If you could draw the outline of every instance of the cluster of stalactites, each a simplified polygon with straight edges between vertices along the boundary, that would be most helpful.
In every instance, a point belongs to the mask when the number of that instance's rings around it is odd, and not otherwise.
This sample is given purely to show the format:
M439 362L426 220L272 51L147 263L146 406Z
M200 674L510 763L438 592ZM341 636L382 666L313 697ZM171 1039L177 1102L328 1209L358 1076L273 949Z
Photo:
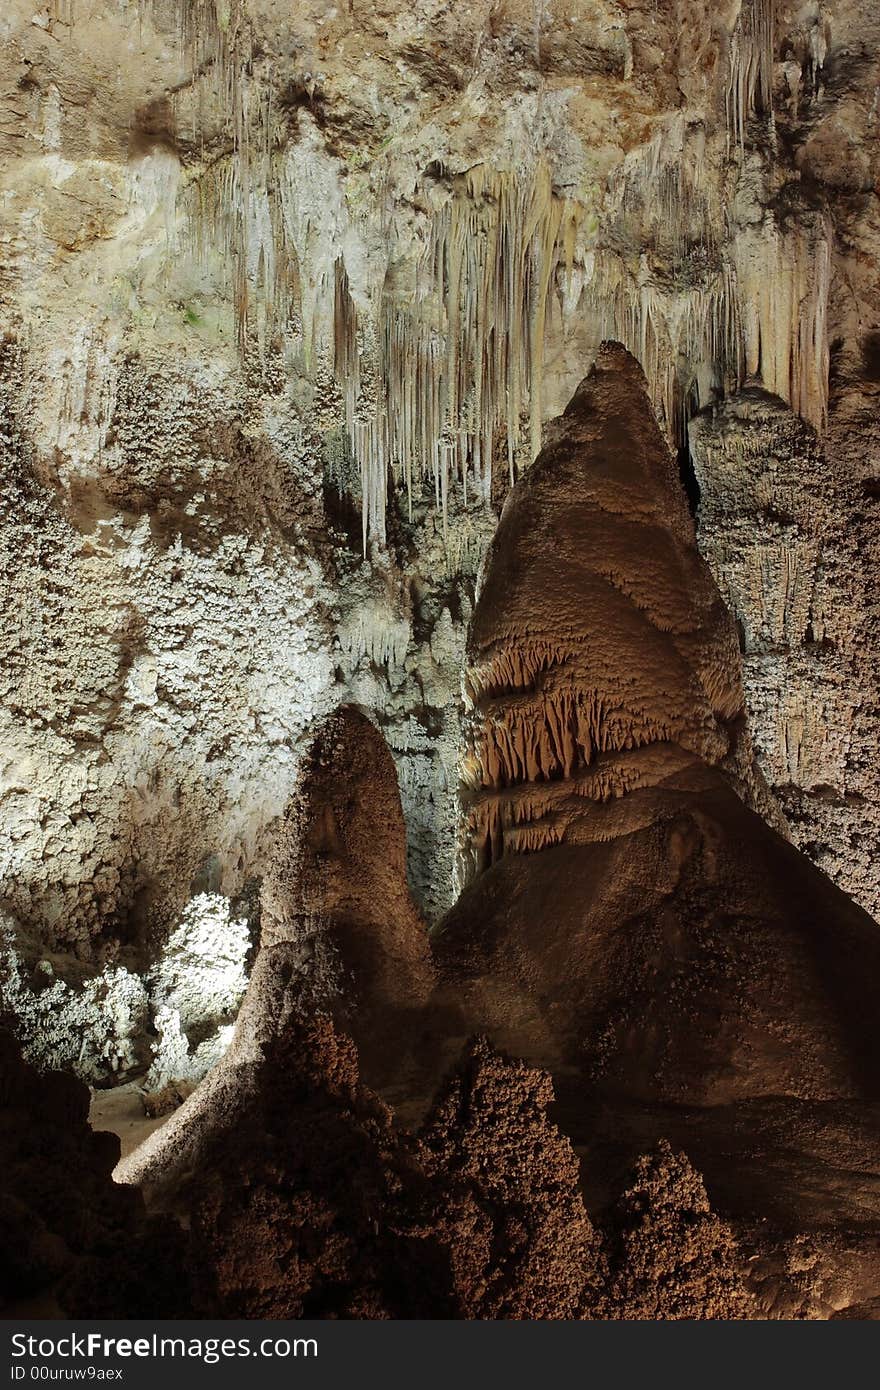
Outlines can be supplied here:
M238 346L243 355L253 343L262 359L269 344L302 327L302 279L296 246L284 231L284 200L266 193L271 180L266 176L274 163L270 147L270 121L264 117L254 127L262 132L258 150L251 139L248 157L220 161L210 175L193 181L182 191L185 223L190 233L188 247L195 266L207 274L216 274L218 255L228 272L227 290L232 301ZM259 101L268 108L269 96L259 91Z
M546 331L551 313L559 313L564 331L575 315L594 324L594 338L620 340L643 365L650 393L671 440L682 443L688 418L712 399L755 377L820 431L827 416L828 359L826 313L831 265L831 239L821 219L782 232L770 216L737 238L700 277L671 286L659 284L646 264L635 270L613 251L577 249L583 263L573 268L581 208L554 195L546 168L527 175L474 170L454 183L449 202L435 215L415 294L407 305L386 294L378 305L356 305L343 258L322 266L308 231L294 234L296 190L280 171L274 179L275 197L251 191L247 209L237 162L229 162L215 178L193 184L200 255L214 256L218 238L248 248L230 257L242 343L251 324L259 349L275 334L300 334L306 368L313 371L325 347L342 396L348 447L360 478L363 538L384 541L388 479L412 496L430 488L445 525L452 486L464 497L488 498L500 444L506 439L505 472L530 461L540 448L543 407L542 379Z
M49 8L50 19L55 23L66 26L72 26L74 22L76 13L76 0L51 0Z
M344 390L349 440L361 474L364 536L384 537L386 489L389 471L406 488L411 507L414 486L429 483L446 530L449 488L457 482L466 504L469 491L485 500L490 496L496 437L506 438L506 467L513 480L524 416L528 415L527 459L535 457L541 445L543 367L546 329L561 273L571 274L581 206L555 194L547 166L539 162L531 171L514 173L478 166L451 180L450 197L434 216L427 248L418 271L416 295L409 305L383 300L373 344L375 379L371 393L363 391L358 351L362 334L343 265L337 266L333 328L333 365Z
M179 211L188 234L185 247L169 246L175 256L181 249L187 251L198 269L214 276L220 259L229 280L223 287L232 300L238 345L243 354L254 339L262 357L270 341L299 323L301 284L296 248L284 229L285 203L277 194L279 129L271 78L271 64L259 55L246 0L172 0L171 10L179 53L192 71L197 102L194 134L198 139L205 129L224 129L231 155L217 157L194 179L181 179L178 189ZM162 0L137 0L139 15L167 23L167 9ZM175 109L189 94L189 84L184 84L170 96ZM210 73L208 83L199 79Z
M728 138L742 148L745 142L747 124L752 115L761 114L772 119L775 24L775 0L742 0L740 13L731 38L728 79L725 97Z
M171 7L180 51L187 58L195 74L211 68L216 72L231 128L242 136L241 119L243 114L237 100L243 68L248 66L253 56L252 34L247 13L247 0L172 0ZM165 0L137 0L138 11L142 21L148 13L155 18L163 17L168 7Z
M571 324L587 322L593 338L620 340L639 359L669 438L682 444L690 415L755 376L819 430L827 415L827 300L831 258L828 231L808 224L783 232L770 217L728 240L723 215L704 178L705 134L681 120L628 159L610 197L607 246L591 250L596 224L581 202L560 196L543 161L513 172L481 165L447 179L447 196L432 215L409 299L360 279L353 289L343 250L352 227L343 199L330 208L307 141L290 150L277 133L271 89L255 52L244 0L179 0L179 36L195 69L214 71L213 94L227 114L233 153L182 187L184 221L205 272L227 274L241 350L298 343L305 372L332 370L343 402L347 451L360 484L364 550L371 539L384 543L389 480L412 496L432 492L446 534L450 497L488 499L499 462L510 478L539 451L541 441L545 344L550 316L559 313L564 342ZM744 0L730 45L728 123L740 146L751 114L771 111L774 0ZM667 270L659 276L648 247L656 247Z
M218 256L228 276L239 346L243 352L254 344L262 357L271 341L299 335L305 369L311 372L325 347L343 398L348 446L360 477L364 550L371 538L384 543L388 478L406 488L411 511L414 490L431 487L446 536L449 490L457 485L466 506L469 495L489 499L495 451L506 443L506 471L512 481L518 460L529 461L541 446L545 333L563 265L570 279L582 206L556 193L544 162L514 173L480 165L450 179L450 196L434 215L412 302L404 305L383 294L377 303L355 302L341 252L329 267L325 247L315 247L314 228L303 225L298 188L276 139L270 82L261 81L245 0L175 0L179 43L194 72L213 71L214 82L207 98L225 112L233 152L183 188L184 217L196 266L216 274Z
M831 276L831 231L824 218L812 218L783 233L769 214L762 225L750 228L734 242L733 254L739 288L744 376L759 379L767 390L788 402L794 411L821 432L827 420L829 357L827 325L827 308Z
M272 147L271 111L251 112L248 159L226 160L189 187L187 214L197 265L216 266L217 250L232 273L232 291L240 346L255 342L261 353L274 335L300 335L304 366L311 372L325 349L342 396L349 449L360 477L364 540L384 541L388 478L405 488L409 501L429 487L446 528L449 493L457 485L464 500L490 497L495 452L506 437L505 469L512 480L518 460L528 462L540 450L543 407L543 369L548 316L566 300L561 281L571 276L581 205L555 194L547 166L540 162L528 172L495 171L481 165L450 180L449 198L434 215L408 304L384 293L377 303L354 296L342 253L330 264L303 207L294 172Z
M682 443L689 416L708 402L712 393L735 387L743 380L744 361L740 296L734 270L726 261L702 283L678 286L675 290L660 287L649 275L634 275L615 254L599 251L595 255L593 276L584 293L584 303L596 321L601 339L619 341L638 359L646 375L650 394L671 442Z
M757 379L820 432L827 421L828 383L827 307L831 272L831 236L822 219L783 232L769 215L765 222L738 235L714 272L698 284L661 287L648 275L634 275L616 255L605 251L595 252L592 277L585 289L582 305L596 320L601 338L621 341L643 366L652 399L672 442L683 443L688 419L715 397L737 390L749 379Z
M574 635L570 640L533 637L503 641L466 669L464 686L468 708L467 743L460 771L463 818L457 871L460 884L467 884L506 854L531 852L564 841L574 806L620 798L641 782L649 766L641 755L653 747L705 742L712 735L698 723L665 718L661 706L651 709L636 702L615 699L592 683L584 668L582 645ZM719 754L725 740L716 734Z
M635 717L632 711L609 707L598 692L572 688L541 691L537 696L516 702L509 700L488 712L480 730L478 762L464 775L465 786L470 775L485 788L498 789L523 783L571 777L577 767L587 766L602 753L628 751L670 738L670 728L661 721Z

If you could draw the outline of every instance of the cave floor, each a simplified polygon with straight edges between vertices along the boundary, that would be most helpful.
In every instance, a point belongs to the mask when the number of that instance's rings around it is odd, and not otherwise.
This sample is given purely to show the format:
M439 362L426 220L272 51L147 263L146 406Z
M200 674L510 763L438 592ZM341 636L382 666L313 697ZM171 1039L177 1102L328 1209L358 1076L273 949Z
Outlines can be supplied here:
M150 1117L145 1114L143 1104L143 1092L135 1082L126 1085L104 1090L93 1090L89 1113L89 1125L96 1132L108 1131L118 1135L121 1145L120 1161L131 1153L168 1119L167 1114Z

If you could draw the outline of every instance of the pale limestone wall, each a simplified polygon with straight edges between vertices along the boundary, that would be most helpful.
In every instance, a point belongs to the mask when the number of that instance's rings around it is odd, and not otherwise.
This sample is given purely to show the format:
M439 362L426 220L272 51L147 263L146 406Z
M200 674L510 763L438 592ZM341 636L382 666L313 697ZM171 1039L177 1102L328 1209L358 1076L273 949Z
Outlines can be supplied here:
M749 720L762 767L787 816L793 840L874 916L880 909L877 863L880 852L880 781L876 754L877 712L880 695L874 651L877 615L875 572L879 523L869 495L877 459L875 433L864 418L857 427L846 423L845 400L833 403L832 427L824 443L778 399L754 389L691 422L690 450L701 493L697 525L701 545L725 600L739 622Z

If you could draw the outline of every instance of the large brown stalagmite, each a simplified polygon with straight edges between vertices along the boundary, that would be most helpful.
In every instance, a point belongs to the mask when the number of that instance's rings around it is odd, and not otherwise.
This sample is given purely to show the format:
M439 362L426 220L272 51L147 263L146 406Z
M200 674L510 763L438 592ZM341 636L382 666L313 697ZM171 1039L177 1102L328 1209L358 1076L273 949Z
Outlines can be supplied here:
M574 1094L588 1081L605 1095L700 1105L779 1095L823 1100L877 1095L880 1054L875 1003L880 982L880 930L744 803L767 806L745 734L738 652L732 623L696 547L690 519L636 362L618 346L606 346L533 467L507 500L470 633L468 681L474 706L465 784L466 862L475 878L443 925L434 952L447 982L498 1042L575 1080Z
M527 481L511 495L496 536L470 634L466 683L474 701L473 744L465 769L468 871L485 867L506 850L538 848L564 838L595 838L572 827L584 817L584 800L605 802L696 762L724 766L747 801L771 813L769 798L754 770L747 738L735 627L695 546L693 527L673 459L660 434L638 364L623 348L606 345L598 369L582 384Z

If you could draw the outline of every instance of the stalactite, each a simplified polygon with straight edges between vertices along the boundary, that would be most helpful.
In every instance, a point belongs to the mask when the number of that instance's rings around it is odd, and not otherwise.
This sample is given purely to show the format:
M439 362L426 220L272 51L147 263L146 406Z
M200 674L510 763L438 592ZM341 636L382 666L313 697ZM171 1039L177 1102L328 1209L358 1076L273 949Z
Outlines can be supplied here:
M411 496L417 483L430 482L447 533L446 515L452 485L486 500L491 491L493 443L498 427L506 430L510 477L521 449L521 416L527 404L530 415L528 457L534 457L541 445L543 355L548 308L563 259L572 260L579 208L554 194L548 168L540 163L533 172L512 174L478 166L453 180L451 196L435 217L422 268L419 296L409 308L385 300L380 307L377 352L379 386L374 417L365 419L353 438L353 449L362 469L366 538L384 536L384 500L388 470ZM358 370L347 345L334 342L334 361L345 365L347 397ZM349 333L344 317L334 313L334 332Z
M327 350L345 402L346 429L361 476L365 547L369 539L383 540L388 471L407 490L411 515L413 492L430 483L439 510L445 515L453 486L484 500L490 496L495 432L506 433L509 473L513 479L518 458L527 462L540 449L544 344L549 305L557 289L557 278L571 271L581 208L554 193L546 165L516 174L478 166L452 180L450 195L433 219L413 302L405 306L389 296L356 309L340 249L331 266L326 264L326 232L303 210L295 174L271 148L271 110L258 111L246 76L235 80L235 152L192 182L185 195L194 259L204 269L228 266L239 344L244 353L255 328L258 345L298 312L306 370L315 371L321 350ZM370 400L365 397L365 342L375 380ZM524 412L528 412L528 445L521 436Z
M464 481L468 475L477 494L486 497L490 491L494 432L499 425L506 429L509 465L512 469L519 445L521 413L527 402L530 410L530 449L532 457L540 447L541 379L547 309L567 238L570 247L578 210L554 194L548 168L541 163L532 172L520 174L500 173L480 165L454 181L451 199L435 221L428 258L434 282L428 301L442 305L440 329L446 342L439 400L442 419L432 421L429 437L437 438L445 428L453 432L445 455L453 464L452 474Z
M728 137L741 148L745 145L746 128L749 118L758 112L772 118L775 17L775 0L742 0L740 14L731 39L728 79L725 100Z
M697 284L658 285L643 260L635 274L616 253L601 251L594 256L593 273L584 290L581 308L595 317L601 337L620 340L639 360L647 376L650 392L672 441L682 443L689 413L709 403L708 391L735 391L750 377L761 380L767 389L785 400L820 432L827 419L828 366L827 309L831 267L831 238L824 222L820 219L783 231L769 214L762 225L738 233L716 267Z
M51 0L49 12L52 22L69 27L74 25L76 14L76 0Z
M390 619L386 611L378 606L366 612L360 611L341 626L339 633L340 644L351 666L355 668L364 656L376 667L399 670L403 665L412 635L410 626L405 618Z
M795 411L821 431L826 423L828 380L827 311L831 269L831 237L824 219L814 218L783 233L769 214L761 225L736 239L732 248L742 315L745 375L759 378L767 389L788 402Z
M571 778L577 770L589 769L599 757L632 751L671 738L672 730L661 718L626 704L610 707L599 692L579 687L571 653L559 654L555 660L546 646L531 651L531 643L502 650L488 668L468 670L467 695L480 711L474 741L478 754L463 773L463 784L478 792Z
M648 380L650 393L671 439L680 443L685 432L688 397L701 364L709 364L713 381L739 382L741 353L738 295L729 266L721 266L702 284L662 288L652 280L644 261L634 275L614 253L600 252L595 258L593 275L584 292L584 307L596 318L600 337L622 342L640 360Z

